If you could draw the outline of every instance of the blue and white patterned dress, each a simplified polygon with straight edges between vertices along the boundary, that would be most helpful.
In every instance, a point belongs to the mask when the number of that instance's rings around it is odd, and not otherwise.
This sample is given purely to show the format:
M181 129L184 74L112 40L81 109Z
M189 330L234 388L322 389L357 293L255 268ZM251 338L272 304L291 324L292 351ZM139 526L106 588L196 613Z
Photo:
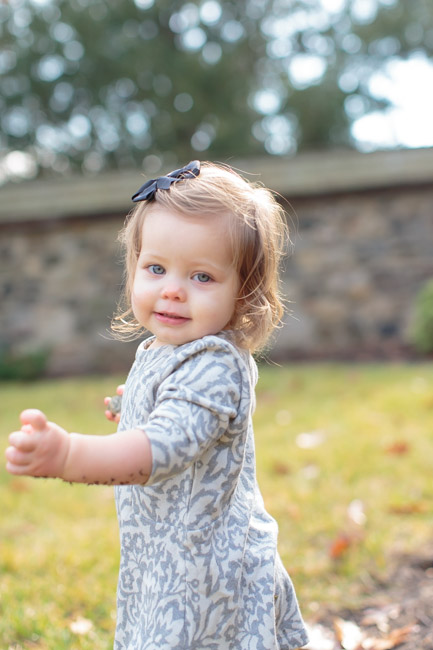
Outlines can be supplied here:
M146 485L117 486L115 490L121 540L121 558L118 591L118 617L114 648L120 650L282 650L298 648L308 641L292 584L277 553L277 525L265 510L256 480L254 442L251 418L255 403L254 390L257 379L257 368L250 354L234 345L227 333L200 339L183 345L147 349L150 340L140 345L125 387L119 431L141 427L150 439L153 458L152 473Z

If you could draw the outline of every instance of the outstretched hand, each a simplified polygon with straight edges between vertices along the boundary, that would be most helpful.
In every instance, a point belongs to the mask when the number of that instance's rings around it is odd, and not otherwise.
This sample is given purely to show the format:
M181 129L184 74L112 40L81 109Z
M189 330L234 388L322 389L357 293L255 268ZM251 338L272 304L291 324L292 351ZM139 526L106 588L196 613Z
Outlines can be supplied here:
M16 475L25 475L37 477L62 477L70 447L70 436L66 431L54 423L48 422L45 414L36 409L27 409L21 413L20 417L22 425L21 429L10 434L9 439L10 446L6 449L6 457L7 461L6 468L9 473Z

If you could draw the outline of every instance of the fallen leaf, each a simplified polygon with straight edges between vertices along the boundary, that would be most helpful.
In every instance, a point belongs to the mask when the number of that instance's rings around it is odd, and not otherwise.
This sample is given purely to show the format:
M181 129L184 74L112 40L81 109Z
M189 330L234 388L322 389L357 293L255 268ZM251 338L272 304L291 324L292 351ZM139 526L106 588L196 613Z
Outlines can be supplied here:
M397 620L401 614L402 608L400 604L394 603L388 603L378 607L365 610L364 615L361 621L361 625L376 625L380 631L385 633L389 632L390 626L387 622Z
M292 419L292 414L287 410L278 410L275 416L276 423L280 425L286 425L291 423Z
M28 480L19 479L15 478L16 479L11 480L9 484L10 489L15 492L19 493L23 492L27 492L31 490L31 485Z
M363 646L361 645L364 637L364 635L362 631L356 623L336 617L333 622L334 627L338 641L344 650L362 650Z
M299 519L301 514L300 509L298 505L294 503L288 503L286 507L286 511L289 516L294 519Z
M69 627L71 631L75 634L80 635L85 635L89 633L93 628L93 622L88 619L82 617L78 617L70 623Z
M376 626L379 631L383 633L388 633L390 629L389 616L386 610L382 609L368 609L365 613L360 623L364 626Z
M332 559L336 559L340 558L343 554L347 552L352 545L354 541L352 537L344 533L340 533L333 541L329 549L329 554Z
M347 511L348 516L351 521L357 525L361 526L365 525L367 518L366 516L363 502L359 499L354 499L349 505Z
M321 470L319 469L321 468L316 465L312 464L307 464L309 465L304 466L300 471L303 477L307 480L313 480L317 478L320 474Z
M305 650L335 650L335 635L327 628L320 624L313 624L315 625L306 624L307 631L309 639L309 642L305 648Z
M404 627L392 630L386 637L378 639L372 638L366 638L362 645L362 650L391 650L406 641L414 627L413 623Z
M377 650L388 650L388 648L393 648L402 643L406 640L412 631L415 626L413 623L408 625L394 630L389 633L388 638L390 645L385 647L383 644L381 648L377 648Z
M274 473L280 475L286 475L290 473L291 471L290 467L286 464L286 463L278 461L274 463L273 468Z
M393 514L399 514L410 515L414 514L425 513L428 509L427 504L422 502L412 502L404 504L397 504L389 506L389 512Z
M303 449L311 449L315 448L319 446L324 442L325 438L324 432L319 430L319 431L308 432L300 433L296 438L296 442L297 446Z
M403 455L409 452L410 448L410 445L405 441L397 441L390 445L386 448L386 452L389 454L396 455Z

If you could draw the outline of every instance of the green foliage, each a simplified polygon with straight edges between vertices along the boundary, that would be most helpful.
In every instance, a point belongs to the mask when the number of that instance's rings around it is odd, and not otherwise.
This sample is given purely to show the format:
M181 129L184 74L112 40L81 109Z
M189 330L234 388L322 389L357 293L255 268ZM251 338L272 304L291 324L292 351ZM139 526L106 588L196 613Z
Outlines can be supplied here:
M345 2L328 11L321 3L308 0L194 0L134 0L124 3L100 0L52 0L43 3L30 0L0 3L0 30L3 52L0 64L0 107L2 115L1 145L5 151L16 150L29 156L28 175L48 171L64 173L73 168L94 173L104 168L155 167L204 156L215 160L261 153L286 154L301 149L333 145L353 146L350 124L361 115L387 104L370 90L369 79L391 58L404 59L415 53L432 54L433 0L411 2Z
M415 551L432 537L433 489L431 478L431 461L433 450L433 368L426 364L410 365L345 366L323 365L260 368L255 418L258 476L266 506L279 523L281 556L293 579L305 617L310 620L323 606L339 608L356 604L373 577L384 571L391 556L396 552ZM55 481L11 477L0 467L0 500L2 504L0 570L0 648L51 650L109 650L112 646L119 549L115 511L111 488L74 486ZM29 384L6 383L1 386L0 446L6 447L8 433L18 427L18 414L24 407L39 407L68 430L109 434L114 427L103 418L103 396L113 393L122 376L96 379L46 381ZM355 503L365 514L365 521L355 523L349 507ZM339 555L330 553L340 538L348 542Z
M37 379L44 375L50 355L50 351L46 348L23 354L13 353L0 349L0 381L9 380L20 380L29 381Z
M415 319L412 334L412 340L417 350L422 353L429 353L433 352L433 279L426 283L417 295L415 309Z

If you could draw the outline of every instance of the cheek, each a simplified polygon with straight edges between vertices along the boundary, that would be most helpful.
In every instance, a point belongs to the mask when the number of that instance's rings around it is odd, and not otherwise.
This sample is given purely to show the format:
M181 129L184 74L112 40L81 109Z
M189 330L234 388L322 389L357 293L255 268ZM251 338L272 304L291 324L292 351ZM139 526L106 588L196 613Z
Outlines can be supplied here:
M148 292L145 287L144 283L137 280L135 280L132 285L131 290L131 305L134 311L138 308L144 305L148 299Z
M235 312L236 308L236 301L237 293L230 291L221 296L214 304L215 316L220 319L231 320Z
M227 301L227 310L229 322L232 323L236 321L238 315L239 305L239 283L237 283L233 290L229 301Z
M135 298L141 298L147 294L149 288L146 282L146 278L141 274L137 274L132 284L131 291L131 296L135 296Z
M137 296L137 286L135 282L134 282L131 287L130 293L131 299L131 304L133 308L135 304Z
M131 305L132 311L135 317L138 319L138 314L139 310L138 309L136 297L134 293L134 291L131 295Z

